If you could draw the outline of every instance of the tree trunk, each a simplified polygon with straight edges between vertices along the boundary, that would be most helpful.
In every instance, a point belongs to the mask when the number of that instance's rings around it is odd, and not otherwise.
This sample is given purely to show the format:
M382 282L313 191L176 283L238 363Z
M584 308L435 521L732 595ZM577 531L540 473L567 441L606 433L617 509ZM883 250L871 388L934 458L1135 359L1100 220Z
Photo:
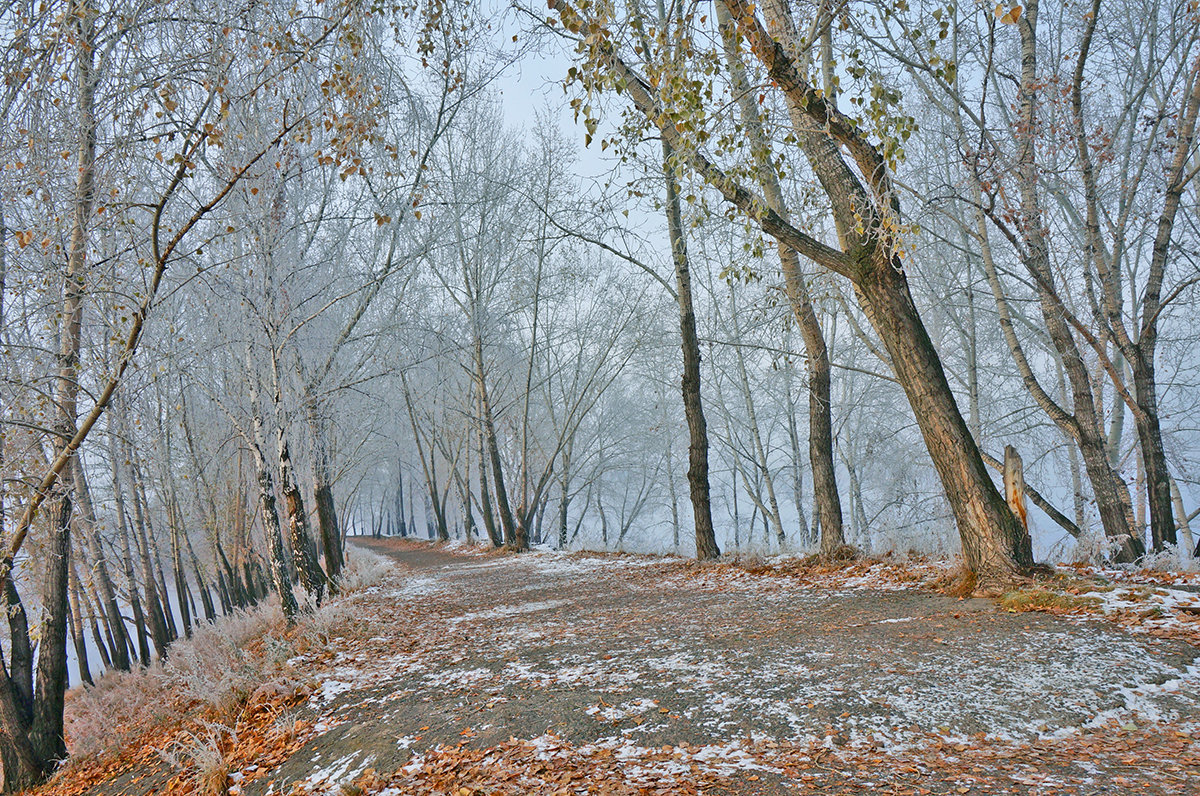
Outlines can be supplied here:
M758 471L767 495L767 506L762 506L764 519L774 527L778 543L781 547L786 540L773 479L769 467L769 463L760 428L742 347L742 338L734 292L731 285L730 289L731 309L731 319L735 334L735 357L739 379L739 383L747 413L747 418Z
M118 670L127 671L132 667L128 653L129 643L124 622L116 597L99 531L99 527L92 503L89 485L80 458L76 455L71 464L77 505L80 509L75 518L80 535L84 538L92 559L98 589L114 638L114 665Z
M504 543L500 528L496 524L488 481L489 459L485 449L484 408L483 391L477 381L476 388L476 394L479 413L477 428L479 458L480 506L485 528L494 547L502 547Z
M1023 472L1023 462L1015 448L1010 445L1005 447L1003 478L1006 500L1011 510L1021 523L1028 534L1028 518L1025 500L1025 486Z
M326 440L327 429L314 396L308 399L308 422L312 439L312 475L314 486L314 500L322 549L325 559L325 570L331 592L336 589L336 581L343 565L341 532L332 487ZM401 532L403 536L403 519L402 514L400 518Z
M507 494L491 405L486 385L481 334L476 328L474 343L477 394L481 413L481 421L486 441L500 519L503 530L505 544L517 548L516 525Z
M809 457L813 480L814 495L820 526L820 552L829 555L845 544L841 506L837 485L834 459L831 408L831 368L828 353L818 320L809 300L803 296L797 315L805 317L800 325L805 344L807 365L809 373ZM787 256L798 261L794 251L788 249Z
M284 550L283 536L276 504L275 486L266 457L264 422L259 406L256 370L251 359L250 349L247 345L246 358L248 386L252 416L252 435L247 441L254 459L264 533L267 542L271 580L280 598L284 615L289 625L293 625L300 610L294 595Z
M802 132L802 147L829 200L842 254L839 258L776 217L758 215L764 228L809 251L827 266L851 278L868 317L887 349L898 378L905 391L957 522L966 562L978 582L1004 581L1033 563L1028 538L988 475L976 443L958 408L938 356L913 301L904 272L904 264L881 228L886 219L894 220L900 209L883 154L813 89L786 48L762 26L747 0L726 0L741 34L787 99L792 118ZM797 41L788 11L769 3L766 10L774 31L790 43ZM722 193L744 209L748 202L726 182ZM842 146L855 164L856 171L843 159Z
M282 425L278 424L276 429L278 460L281 487L288 519L289 534L300 582L305 591L320 605L323 598L327 578L317 559L317 550L311 535L301 493L295 477L294 469L291 462L289 446Z
M1033 279L1047 331L1060 358L1071 390L1075 422L1075 433L1096 501L1102 524L1111 543L1118 546L1117 561L1130 562L1140 556L1145 549L1134 533L1128 509L1130 505L1127 485L1112 468L1108 457L1107 442L1086 366L1066 319L1061 299L1057 294L1050 259L1048 233L1040 204L1035 142L1037 118L1037 99L1041 78L1037 73L1036 28L1038 17L1038 0L1031 0L1016 23L1021 38L1021 68L1017 166L1015 171L1021 197L1021 231L1026 246L1025 265Z
M398 516L399 527L401 536L407 536L411 530L406 527L405 510L405 503L403 473L403 465L401 460L397 457L397 469L396 478L397 482L396 493L396 508Z
M417 528L415 520L415 506L416 502L412 492L413 485L411 477L408 483L408 497L406 501L407 505L407 526L410 534L414 536L417 534Z
M285 617L289 624L293 624L299 612L299 607L294 597L283 548L283 539L274 492L274 485L265 456L261 448L262 420L256 415L254 421L256 438L251 446L256 462L258 488L265 535L267 540L271 579L275 589L280 596Z
M711 511L708 456L709 450L707 427L702 405L700 364L701 360L692 293L690 269L683 227L673 153L669 144L664 139L663 152L668 227L676 278L676 288L680 318L683 369L681 391L689 434L689 467L687 473L695 526L696 557L700 560L712 560L719 557L720 551L716 541Z
M797 251L779 242L778 251L787 295L804 344L809 380L809 452L820 531L820 553L828 556L845 544L841 506L836 480L831 413L831 365L822 329L805 282ZM785 220L789 217L778 175L770 161L767 140L735 39L734 25L725 2L717 2L716 9L743 124L749 132L755 152L758 179L769 207Z
M1188 515L1184 506L1181 494L1175 479L1171 477L1170 486L1173 506L1175 510L1180 536L1181 553L1180 557L1182 562L1187 556L1194 557L1200 554L1195 545Z
M808 545L811 535L803 505L803 478L801 468L801 452L797 425L795 417L795 404L792 392L792 381L793 367L790 360L786 364L787 384L787 419L789 439L792 452L792 488L793 500L799 526L801 544ZM810 467L811 465L811 441L810 437ZM810 423L812 405L810 400ZM838 508L840 513L840 501L838 501ZM810 382L810 397L812 387ZM834 487L836 491L836 481Z
M28 733L30 745L41 767L39 777L47 775L67 753L63 731L64 700L68 679L66 646L67 638L67 601L70 552L70 526L73 507L69 497L62 494L52 515L52 534L43 551L46 566L43 584L43 619L40 627L33 704L33 720Z
M436 452L430 451L430 471L431 475L429 501L426 508L431 508L434 522L431 532L431 538L436 538L439 542L449 541L449 532L445 509L445 499L451 484L447 483L446 489L439 494L437 487Z
M183 533L185 544L193 569L205 614L206 621L211 623L216 621L215 608L209 588L201 567L199 559L196 554L189 534Z
M170 545L171 565L177 602L185 637L191 639L192 629L189 587L183 565L181 547L179 543L179 536L182 531L179 525L180 518L177 506L172 499L168 506L168 515L167 519L170 536Z
M473 544L476 533L475 521L471 505L470 483L471 471L471 461L469 455L469 437L465 443L468 448L468 456L465 477L457 480L459 491L459 499L462 505L465 535L468 545Z
M113 660L110 650L114 649L115 645L112 633L106 624L103 634L100 628L101 622L96 617L103 617L103 612L94 594L84 591L82 595L86 616L87 624L91 631L104 670L109 671L113 669ZM135 655L137 650L126 647L126 656Z
M901 264L877 249L868 266L855 282L865 311L888 351L890 359L911 406L931 458L941 480L957 524L967 565L981 582L1006 579L1034 563L1029 538L988 475L974 439L957 406L939 358L913 302Z
M143 475L131 445L128 450L133 473L132 481L141 510L140 515L141 541L144 555L150 566L150 577L156 581L160 615L165 624L168 642L177 639L179 634L169 596L170 592L167 587L157 535L154 529Z
M1108 325L1107 334L1132 366L1134 382L1133 412L1139 438L1141 470L1145 474L1153 544L1157 551L1175 540L1169 472L1163 447L1157 401L1154 363L1159 319L1163 308L1162 291L1176 217L1185 187L1196 175L1196 169L1189 170L1200 107L1200 61L1192 59L1184 84L1181 106L1176 113L1172 159L1164 174L1163 205L1157 221L1149 271L1141 298L1141 327L1133 340L1124 320L1125 295L1121 287L1121 269L1105 250L1100 235L1101 213L1089 131L1083 112L1085 66L1101 9L1100 0L1094 0L1086 21L1071 87L1071 106L1077 152L1086 203L1086 235L1088 260L1096 266ZM1036 0L1033 17L1020 26L1024 54L1028 53L1036 32ZM1116 453L1124 407L1118 400L1109 441L1110 455ZM1120 389L1120 355L1109 373L1115 387ZM1031 53L1025 59L1036 64ZM1140 520L1136 525L1140 536L1142 526ZM1128 393L1119 397L1128 400Z
M568 515L569 497L567 472L564 467L564 471L560 477L560 494L558 524L558 550L565 550L569 544L568 533ZM677 530L677 508L673 511L676 521ZM678 532L676 529L676 547L677 545Z
M1171 478L1167 464L1160 425L1155 376L1155 354L1158 336L1158 321L1164 305L1161 295L1175 221L1186 185L1196 174L1185 174L1191 160L1200 106L1200 62L1193 61L1190 77L1191 86L1179 114L1174 155L1167 173L1163 209L1158 218L1150 271L1144 297L1142 326L1132 359L1136 403L1140 411L1135 415L1146 481L1152 536L1156 551L1176 542L1175 524L1172 520Z
M668 472L668 483L671 514L672 530L672 541L673 547L677 552L680 545L681 529L678 494L673 474ZM564 513L564 523L563 528L565 533L565 510Z
M77 664L81 681L87 685L94 686L94 681L91 673L86 638L83 625L83 612L80 605L78 572L72 561L70 577L69 606L68 622L69 632L73 640L77 658Z
M480 509L485 529L493 546L498 548L503 546L503 537L495 522L488 481L488 465L484 451L484 442L482 430L479 432L479 450L480 454L479 477Z
M44 779L66 752L63 725L64 696L67 686L67 622L72 513L73 507L67 484L59 484L55 498L56 506L50 513L49 534L43 553L46 568L42 588L43 617L39 634L31 723L3 724L4 734L17 745L21 770L10 773L6 768L4 787L9 790ZM87 228L93 205L96 123L95 110L96 85L94 35L95 11L74 8L77 39L75 57L75 76L80 127L73 211L59 331L58 374L54 385L55 431L51 441L55 459L72 454L66 443L75 435L78 420L79 364L82 337L83 299L86 290L88 237ZM31 760L24 752L23 736L32 752ZM1 712L0 720L11 718L6 711ZM26 768L31 761L36 768Z
M130 469L131 497L134 509L134 527L136 531L145 593L145 601L150 623L150 634L156 651L160 659L165 659L170 636L162 602L165 595L161 592L155 579L149 549L143 506L136 483L136 472L133 468L131 448L126 440L124 457Z

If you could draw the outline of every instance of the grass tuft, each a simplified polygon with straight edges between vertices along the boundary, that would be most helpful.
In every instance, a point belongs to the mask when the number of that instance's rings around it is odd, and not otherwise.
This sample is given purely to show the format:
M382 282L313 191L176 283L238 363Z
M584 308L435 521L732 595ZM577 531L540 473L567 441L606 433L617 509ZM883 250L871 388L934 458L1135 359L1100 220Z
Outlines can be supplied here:
M1102 601L1099 597L1077 595L1065 592L1053 591L1036 588L1007 592L998 598L999 605L1006 610L1013 612L1040 611L1055 612L1079 612L1094 613L1099 612Z

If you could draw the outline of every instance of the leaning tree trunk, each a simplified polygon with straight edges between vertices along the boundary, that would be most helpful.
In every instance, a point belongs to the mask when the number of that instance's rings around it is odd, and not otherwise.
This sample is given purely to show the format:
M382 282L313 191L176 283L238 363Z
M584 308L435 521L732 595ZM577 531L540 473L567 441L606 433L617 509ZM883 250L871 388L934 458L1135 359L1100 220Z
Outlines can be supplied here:
M938 473L959 528L966 563L980 581L1006 580L1020 570L1033 565L1031 540L991 480L974 439L956 403L939 358L913 302L901 265L880 248L855 283L864 309L888 351L894 369L910 403L931 459Z
M180 519L178 509L173 500L168 504L168 525L170 536L170 551L173 580L185 638L190 638L192 634L192 618L189 601L189 587L183 565L179 535L183 532L179 525Z
M164 622L168 641L173 641L179 637L179 633L170 599L162 562L162 557L151 515L149 502L147 498L144 478L132 447L128 449L133 474L132 483L139 509L136 517L138 521L142 551L146 564L149 568L147 576L155 581L157 589L157 599L159 614Z
M279 595L286 620L292 625L300 611L294 595L283 548L283 537L276 503L274 482L262 448L262 419L256 414L254 421L254 439L251 447L255 462L261 512L268 550L270 575L275 589Z
M93 640L99 653L104 670L113 670L111 649L115 646L113 638L107 627L101 633L101 621L96 618L103 616L102 610L95 600L95 596L85 591L82 596L86 610L88 627L91 631ZM126 654L131 656L136 655L136 649L127 646Z
M895 220L899 207L886 162L878 148L863 138L860 131L814 90L790 53L775 36L782 35L788 44L798 41L789 11L777 3L765 4L774 35L762 26L748 0L724 0L744 37L786 98L793 119L803 131L815 134L800 137L805 154L829 200L843 256L838 257L776 217L757 215L766 230L802 246L851 279L869 319L883 342L908 399L955 518L967 565L979 582L1004 581L1033 563L1031 541L987 473L975 440L957 406L939 358L913 301L902 262L881 228L887 219ZM744 208L749 204L726 184L721 188L727 197ZM843 157L842 147L857 167L854 171Z
M151 638L160 659L165 659L172 636L167 619L166 592L162 590L156 578L151 557L144 504L141 498L138 476L132 457L132 448L126 442L125 453L130 469L131 498L134 506L134 525L136 532L145 593L145 601L150 621Z
M197 588L201 596L201 602L205 612L205 620L210 623L216 620L215 608L207 581L203 574L200 562L189 535L185 533L184 540L197 584Z

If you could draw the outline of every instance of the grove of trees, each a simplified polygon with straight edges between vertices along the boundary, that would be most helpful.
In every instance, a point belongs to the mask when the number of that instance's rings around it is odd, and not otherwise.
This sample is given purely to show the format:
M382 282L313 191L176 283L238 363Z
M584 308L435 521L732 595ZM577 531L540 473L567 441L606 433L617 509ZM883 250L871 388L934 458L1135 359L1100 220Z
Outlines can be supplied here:
M1200 489L1200 335L1194 321L1200 284L1200 9L1192 0L1098 0L959 5L921 0L549 0L547 7L451 1L16 0L0 10L4 79L0 92L0 586L6 614L0 675L0 762L6 792L43 780L67 754L62 715L68 683L161 660L195 625L272 598L291 619L337 589L348 534L396 534L527 550L538 545L673 552L709 560L733 552L962 554L969 589L1004 585L1047 558L1192 565ZM536 114L514 100L523 63L552 63L559 82ZM1028 527L1005 499L1000 463L1009 445L1023 457Z

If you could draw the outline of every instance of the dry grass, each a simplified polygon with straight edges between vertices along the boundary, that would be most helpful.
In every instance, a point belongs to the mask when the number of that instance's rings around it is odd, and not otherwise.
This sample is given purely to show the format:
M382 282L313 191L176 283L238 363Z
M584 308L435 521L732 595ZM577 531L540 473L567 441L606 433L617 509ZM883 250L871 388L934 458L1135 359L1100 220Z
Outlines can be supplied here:
M159 751L159 756L175 770L190 771L197 796L226 796L228 792L227 781L232 767L225 750L237 744L237 735L232 728L217 723L207 722L202 733L186 731L167 749Z
M168 661L130 672L112 672L99 679L94 687L71 691L64 724L72 757L90 757L127 743L154 728L179 722L189 715L199 715L232 726L246 703L267 694L297 694L307 687L289 678L286 661L300 650L325 645L333 635L352 631L357 623L353 610L354 595L375 585L395 571L384 557L358 548L349 559L340 582L341 594L300 619L294 631L288 632L277 600L273 599L250 610L238 611L211 624L198 623L191 639L180 639L170 646Z
M287 657L288 644L282 639L285 625L279 605L273 601L249 611L239 611L212 625L205 624L197 627L189 641L172 645L167 663L163 666L163 674L182 695L193 701L210 706L221 720L231 720L240 706L259 685L277 675Z
M278 675L281 664L278 655L267 654L280 643L284 624L278 604L272 601L246 611L239 611L212 624L201 623L195 626L192 638L178 640L171 645L167 661L130 672L109 672L92 687L72 691L65 717L65 731L72 756L89 756L136 738L157 725L177 720L195 707L208 708L218 721L231 721L241 705L260 684ZM276 633L276 646L269 643L271 635Z
M385 557L365 549L357 545L348 557L345 566L338 578L338 594L352 594L366 589L378 584L396 571L392 563Z
M731 562L733 566L738 566L750 574L772 577L790 577L827 574L841 572L853 573L864 572L874 564L881 563L881 559L869 559L860 557L856 548L846 545L838 548L832 556L812 554L798 558L790 558L774 561L748 555Z
M64 725L71 756L54 779L38 792L76 794L134 764L146 765L159 758L176 770L175 785L202 796L227 795L229 770L250 761L238 761L239 739L232 728L257 727L256 732L270 734L273 744L298 744L301 723L292 718L288 728L274 727L282 711L311 694L312 684L298 679L288 660L306 650L324 651L333 639L364 633L368 622L354 612L362 594L396 571L384 557L357 549L346 565L340 592L318 609L302 614L294 627L288 629L276 598L249 610L237 612L210 625L198 623L191 638L177 640L170 648L167 661L130 672L109 672L92 687L73 689L69 694Z
M1031 588L1008 592L998 598L999 605L1004 609L1015 612L1036 611L1082 613L1097 613L1103 603L1100 598L1038 588Z
M98 679L94 687L72 690L67 697L64 726L68 747L72 755L83 756L94 755L108 747L121 745L163 721L178 714L179 701L162 673L162 667L157 663L146 669L130 673L111 672Z

